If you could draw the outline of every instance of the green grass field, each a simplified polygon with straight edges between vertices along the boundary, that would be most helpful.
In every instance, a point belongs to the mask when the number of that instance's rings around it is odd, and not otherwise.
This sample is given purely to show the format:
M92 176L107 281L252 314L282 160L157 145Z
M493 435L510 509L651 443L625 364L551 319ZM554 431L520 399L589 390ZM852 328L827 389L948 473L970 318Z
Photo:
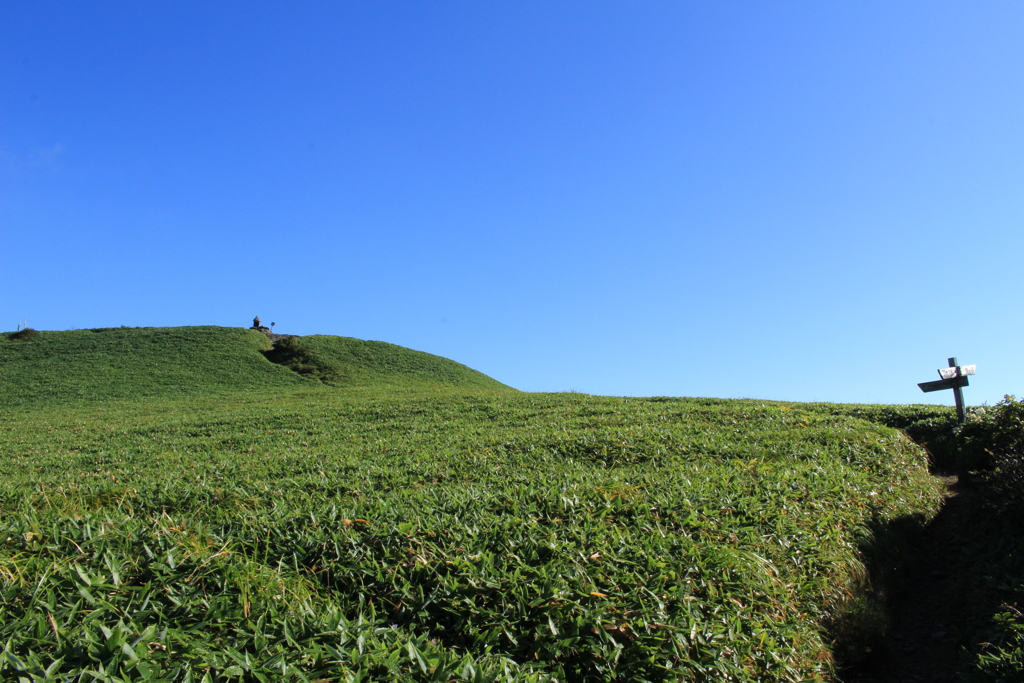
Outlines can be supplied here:
M428 681L829 681L837 638L874 628L871 584L860 554L888 524L924 523L940 503L923 451L898 431L863 418L912 421L948 413L935 407L852 407L702 399L620 398L517 392L451 361L380 343L319 336L300 340L335 381L326 384L271 363L261 353L269 344L256 332L224 328L161 328L41 333L33 339L0 338L1 456L5 476L0 485L0 676L9 679L71 681L405 680Z

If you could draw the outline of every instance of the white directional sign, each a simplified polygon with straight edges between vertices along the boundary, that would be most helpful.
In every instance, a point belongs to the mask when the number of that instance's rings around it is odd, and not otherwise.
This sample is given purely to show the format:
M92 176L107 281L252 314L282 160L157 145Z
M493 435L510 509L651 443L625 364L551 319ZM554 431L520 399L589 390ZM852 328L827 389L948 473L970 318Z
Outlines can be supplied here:
M937 371L942 379L951 379L958 376L957 370L959 369L959 376L976 375L976 364L956 367L942 368Z

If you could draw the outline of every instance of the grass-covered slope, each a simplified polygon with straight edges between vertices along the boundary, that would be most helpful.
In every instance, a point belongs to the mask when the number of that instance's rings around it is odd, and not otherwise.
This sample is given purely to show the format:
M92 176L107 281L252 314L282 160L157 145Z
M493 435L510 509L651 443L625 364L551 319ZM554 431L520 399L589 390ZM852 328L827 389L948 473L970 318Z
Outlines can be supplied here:
M317 384L266 360L259 351L270 345L265 336L253 330L207 326L158 328L113 328L65 331L41 331L27 338L16 339L12 333L0 334L0 401L5 405L63 403L83 400L126 399L183 394L208 395L243 390L272 390Z
M858 552L881 524L929 517L939 502L922 450L894 430L850 417L789 405L739 401L611 398L502 392L382 392L320 390L205 403L167 398L114 409L108 404L0 413L0 605L0 678L33 680L302 681L823 681L831 678L829 627L858 605L868 588Z
M307 360L316 366L317 373L329 384L339 386L357 385L394 387L411 384L473 387L485 389L508 389L508 387L485 375L464 365L442 357L380 341L367 341L346 337L323 335L311 335L292 340L300 354L305 350Z
M855 407L693 399L643 399L521 394L452 361L378 342L321 336L291 339L274 350L262 334L244 329L200 327L54 332L0 339L0 397L12 410L0 411L0 641L0 678L15 680L316 681L828 681L836 634L874 629L870 583L860 551L884 543L880 530L918 524L934 513L939 500L922 450L886 424L924 429L944 415L930 408Z
M338 386L460 386L478 388L507 388L489 377L448 359L390 344L319 335L289 340L316 362L318 372L306 377L264 357L271 345L265 335L249 329L199 326L170 328L115 328L50 332L43 331L21 338L12 333L0 334L0 406L60 404L108 399L125 400L177 395L218 396L234 392L263 392L322 387L318 375Z

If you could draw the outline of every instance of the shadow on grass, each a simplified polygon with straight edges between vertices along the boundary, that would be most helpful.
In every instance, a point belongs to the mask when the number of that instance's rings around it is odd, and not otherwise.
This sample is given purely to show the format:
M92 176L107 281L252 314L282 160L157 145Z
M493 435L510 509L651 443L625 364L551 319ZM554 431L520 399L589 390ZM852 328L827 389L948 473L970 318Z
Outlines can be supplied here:
M880 683L912 681L976 681L1023 680L1021 670L1007 671L1024 646L1024 622L1019 611L1024 605L1024 520L999 512L992 503L990 487L984 482L945 476L949 493L939 513L927 524L917 518L903 518L874 529L862 550L868 561L870 587L866 599L837 625L835 649L839 679L845 683ZM1017 619L1018 631L1006 624Z

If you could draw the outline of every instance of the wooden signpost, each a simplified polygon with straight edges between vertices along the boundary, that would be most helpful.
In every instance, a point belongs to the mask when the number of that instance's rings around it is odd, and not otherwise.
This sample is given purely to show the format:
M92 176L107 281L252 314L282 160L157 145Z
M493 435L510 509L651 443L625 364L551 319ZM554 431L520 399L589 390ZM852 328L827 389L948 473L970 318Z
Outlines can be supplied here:
M965 411L962 387L969 385L968 376L976 374L976 365L958 366L956 357L948 358L949 367L938 370L941 380L917 384L923 392L930 392L948 389L953 389L958 418L961 422L965 420Z

